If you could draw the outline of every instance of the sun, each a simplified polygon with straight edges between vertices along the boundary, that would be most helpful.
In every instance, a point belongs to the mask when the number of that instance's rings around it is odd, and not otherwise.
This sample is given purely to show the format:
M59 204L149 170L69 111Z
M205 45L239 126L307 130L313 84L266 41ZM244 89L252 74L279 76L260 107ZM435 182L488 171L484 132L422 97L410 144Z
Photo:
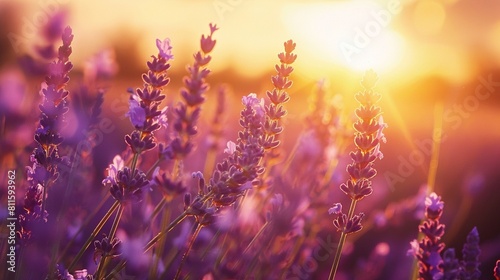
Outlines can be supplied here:
M372 2L355 1L347 2L290 5L283 11L283 19L289 31L303 46L304 51L302 55L303 59L307 57L313 61L330 62L350 69L356 72L371 68L381 73L394 69L402 60L405 44L402 36L392 29L393 21L402 8L392 5L383 6Z

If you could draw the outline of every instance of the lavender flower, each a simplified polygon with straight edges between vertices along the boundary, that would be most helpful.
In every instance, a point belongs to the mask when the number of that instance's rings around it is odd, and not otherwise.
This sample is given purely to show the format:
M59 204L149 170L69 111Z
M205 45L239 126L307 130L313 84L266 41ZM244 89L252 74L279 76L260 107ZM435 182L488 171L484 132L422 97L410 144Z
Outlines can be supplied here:
M46 221L48 214L45 208L45 202L47 195L47 188L57 180L59 176L58 169L59 164L63 161L59 154L58 146L62 143L61 129L65 121L65 115L68 110L66 98L69 92L65 88L69 79L68 75L73 66L69 59L72 52L71 43L73 39L72 31L70 27L66 27L62 35L63 45L58 49L58 59L49 65L50 73L45 79L45 84L40 92L43 96L43 100L39 107L41 112L39 125L35 132L34 138L36 142L36 146L30 158L32 163L32 167L27 167L27 181L29 185L26 193L24 205L24 213L19 216L21 228L19 232L21 240L28 240L31 236L30 222L39 221Z
M481 274L479 267L480 264L479 259L480 252L479 243L479 235L478 231L475 226L468 235L466 239L466 242L463 247L462 252L462 260L461 264L463 269L462 279L471 280L476 280L480 278Z
M372 90L378 78L374 71L367 71L361 83L365 88L364 92L357 93L355 97L360 104L360 108L355 111L358 119L354 124L355 134L354 141L357 149L349 154L353 162L347 166L347 170L351 178L345 183L341 184L340 188L344 193L350 197L353 202L359 201L373 192L371 180L377 173L373 165L375 160L382 157L380 150L380 143L386 141L382 131L386 126L381 115L381 109L376 104L380 98L380 95ZM363 215L348 217L339 214L334 223L338 231L346 233L351 233L361 229L360 221ZM358 226L353 227L349 230L337 227L341 225L347 225L349 224L358 224ZM341 221L348 218L351 221Z
M129 111L127 115L135 128L135 131L125 137L126 142L134 152L138 154L156 147L156 140L153 133L157 130L161 128L164 122L166 111L158 108L165 96L162 92L163 88L168 84L170 80L167 75L167 71L170 67L169 60L174 57L170 54L171 47L168 39L165 39L162 44L157 44L159 53L158 56L152 56L152 60L147 63L148 68L148 72L142 75L144 83L143 87L135 90L130 99Z
M386 141L382 130L387 126L383 121L381 114L381 109L375 104L380 100L380 95L373 90L378 78L376 74L373 70L368 70L360 83L366 90L355 95L356 100L360 103L360 107L356 110L357 120L354 124L355 134L354 142L357 149L349 154L354 163L349 164L346 169L350 176L346 183L341 184L340 189L351 198L351 204L347 215L337 211L333 223L337 230L341 232L340 240L330 274L329 279L334 279L340 259L342 249L347 235L358 231L362 229L361 221L364 216L363 212L359 214L354 214L354 210L357 202L373 192L371 179L375 176L377 172L373 166L376 159L384 157L380 151L380 143Z
M231 153L222 163L218 164L210 181L209 191L213 192L213 202L217 207L230 205L235 202L238 197L242 195L244 190L248 189L251 185L245 183L256 183L257 176L264 171L260 165L260 161L264 155L264 148L262 144L264 133L263 126L264 116L258 113L261 108L261 104L254 94L250 94L242 99L242 101L245 107L241 113L240 124L243 128L235 145L229 144L228 147L234 147L234 150L230 150Z
M140 154L156 147L156 139L153 133L165 125L166 109L159 110L160 104L165 97L162 93L163 88L168 84L170 80L167 75L167 71L170 67L169 60L173 58L169 38L162 41L157 40L157 45L159 53L157 56L152 56L152 60L147 63L148 67L148 72L142 75L144 83L143 87L137 89L133 92L129 101L129 111L127 115L135 129L133 132L125 136L125 141L129 146L134 155L131 167L124 167L122 158L118 156L113 159L114 163L108 167L108 176L102 181L103 185L109 188L111 193L114 198L122 203L130 201L140 202L142 194L142 188L148 185L149 181L146 177L145 173L140 170L136 169L137 160Z
M284 43L285 52L277 55L280 60L280 65L276 64L275 67L277 74L271 79L275 89L266 92L267 96L271 102L268 106L265 107L266 116L266 120L264 125L264 129L266 133L266 142L265 149L274 149L279 145L278 136L283 130L281 123L281 120L287 113L284 107L284 103L288 102L290 98L286 90L292 86L292 82L289 78L289 75L294 71L292 65L298 56L292 52L295 50L296 44L291 40L289 40ZM277 157L279 153L270 153L270 157Z
M454 248L449 248L444 251L443 256L443 276L442 280L454 280L459 278L459 274L461 270L461 268L459 262L456 257ZM417 245L418 247L418 242Z
M186 188L181 180L174 180L170 178L164 173L160 173L158 168L156 168L152 176L153 179L152 182L153 185L159 188L167 202L171 201L175 197L186 192L187 188Z
M445 231L445 225L440 223L439 219L440 219L444 206L444 202L441 201L441 197L434 193L431 193L426 199L426 208L425 215L427 219L423 224L419 226L419 231L424 235L423 239L418 242L418 248L415 248L415 240L412 244L413 252L418 261L419 273L419 279L429 280L436 279L441 279L443 276L443 267L444 263L440 254L446 245L440 241Z
M98 263L98 258L109 257L113 258L119 256L120 254L121 241L117 238L116 237L111 240L106 236L101 240L96 240L94 243L94 247L95 247L93 259L96 264Z
M193 145L191 137L197 133L197 123L201 109L201 105L205 100L204 93L209 90L209 85L204 81L210 72L206 66L212 60L209 54L214 48L216 41L211 38L217 29L216 25L210 24L210 33L206 38L203 34L200 40L201 50L194 54L194 64L187 67L189 75L183 78L184 86L180 92L184 102L180 102L175 110L176 117L173 124L173 127L176 133L175 138L170 142L169 146L162 151L160 151L161 157L167 157L171 159L181 159L191 152ZM168 49L165 55L168 55Z

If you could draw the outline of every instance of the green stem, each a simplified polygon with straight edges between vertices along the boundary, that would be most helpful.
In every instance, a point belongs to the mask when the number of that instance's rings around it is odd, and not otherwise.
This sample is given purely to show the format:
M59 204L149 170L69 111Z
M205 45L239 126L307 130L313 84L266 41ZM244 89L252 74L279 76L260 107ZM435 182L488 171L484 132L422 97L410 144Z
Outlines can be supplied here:
M183 253L182 259L175 276L174 279L175 280L179 279L182 269L182 267L188 255L191 250L194 243L197 237L203 226L201 224L197 223L197 225L195 231L192 235L189 242L188 247L184 254Z
M170 223L166 229L161 231L152 239L148 242L144 248L144 252L146 252L150 250L166 233L170 231L181 222L188 216L188 212L190 211L191 207L188 207L185 211L178 216L175 220ZM213 193L211 192L206 193L201 199L202 203L206 202L212 195Z
M342 252L343 247L345 243L347 236L345 232L345 226L341 234L339 242L331 269L330 274L328 280L333 280L335 277L339 264ZM347 221L351 220L354 214L354 210L356 205L357 200L351 200L351 202L347 217Z
M131 165L131 173L134 174L136 167L139 155L139 153L134 153L134 154Z
M149 279L157 279L157 271L158 265L163 255L163 250L165 246L165 242L166 240L165 238L161 238L158 242L158 249L156 252L153 265L150 269L150 274ZM167 212L163 214L162 220L161 223L161 232L165 231L168 225L168 222L170 218L170 210L171 209L167 208Z
M158 158L155 162L146 173L146 177L148 177L154 170L159 164L162 161L159 159Z
M256 234L251 241L247 246L243 252L243 255L247 253L247 252L258 238L264 231L269 224L270 223L266 221L266 222Z
M165 206L167 202L165 198L163 196L161 200L158 204L157 204L149 219L150 223L148 224L152 224L152 222L156 217L163 209Z
M90 244L97 235L99 231L103 228L104 224L108 221L111 216L118 207L120 205L119 201L115 201L108 211L103 217L89 237L78 253L75 258L68 267L68 271L72 271L73 268L83 255L86 250Z
M61 262L61 261L64 257L69 249L73 244L78 235L81 233L86 226L103 206L109 197L110 193L108 191L105 196L94 210L86 219L82 224L79 229L73 236L72 238L65 247L57 261L57 263Z
M234 266L236 268L238 268L244 255L245 255L255 242L260 236L262 234L269 224L269 222L266 222L259 230L252 239L245 249L241 255L243 257L239 259L238 260Z
M439 102L435 104L434 111L434 119L432 137L433 142L432 147L432 152L429 167L427 181L427 195L434 192L435 186L435 179L436 179L439 160L440 149L440 145L442 141L442 136L443 110L444 108L442 103ZM417 260L414 260L413 264L412 269L411 279L418 279L419 269ZM419 233L417 238L420 242L424 235L421 233ZM421 225L424 219L423 217L420 223Z
M118 210L109 233L108 238L110 242L112 242L116 233L117 229L123 213L123 207L120 203L118 209ZM104 273L109 260L105 254L101 259L98 267L96 275L97 275L97 279L101 279L103 275L102 274Z
M121 260L113 270L107 275L102 279L105 280L109 280L118 279L114 277L116 276L115 275L125 268L126 264L126 260Z
M161 231L152 239L148 242L144 248L144 252L146 252L150 250L166 233L170 231L177 225L184 220L187 216L187 210L186 210L173 221L171 222L165 230L166 231Z

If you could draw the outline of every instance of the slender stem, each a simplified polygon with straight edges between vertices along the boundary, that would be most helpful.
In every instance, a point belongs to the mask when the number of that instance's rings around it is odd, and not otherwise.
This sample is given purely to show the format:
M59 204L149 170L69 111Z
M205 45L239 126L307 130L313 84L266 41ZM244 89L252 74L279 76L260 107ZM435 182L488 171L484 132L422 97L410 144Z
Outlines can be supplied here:
M146 252L150 250L166 233L170 231L187 217L190 210L189 206L185 211L178 216L175 220L170 223L166 229L161 231L152 239L148 242L144 248L144 252ZM208 192L201 198L201 202L205 202L211 197L213 193L212 192Z
M187 216L187 210L181 214L173 221L169 224L165 231L161 231L152 239L148 242L144 248L144 252L146 252L150 250L166 233L170 231L177 225L184 220Z
M134 174L136 167L139 155L139 153L134 153L134 154L131 165L131 173Z
M347 235L345 232L345 226L341 234L339 242L331 269L330 274L328 280L333 280L335 277L339 264L342 252L343 247L345 243ZM357 200L351 200L351 202L347 217L347 222L351 219L354 214L354 210L356 205Z
M263 233L265 229L269 224L270 223L266 221L266 222L256 234L251 241L247 246L243 252L243 256L247 252L258 238Z
M156 206L149 219L150 220L150 224L152 224L151 221L155 219L158 214L162 211L165 206L167 202L165 198L163 196L162 198L158 204Z
M197 237L203 226L201 224L197 223L197 225L195 231L192 235L189 242L187 250L185 252L182 257L181 263L180 263L176 274L174 278L174 280L175 280L179 279L182 269L182 267L188 255L191 250L194 243Z
M146 174L146 177L148 177L154 170L159 164L161 161L161 159L157 159L155 162L145 174Z
M75 258L68 267L68 271L72 271L73 268L83 255L86 250L92 241L97 235L104 225L109 219L114 212L118 207L120 205L119 201L115 201L111 207L98 224L78 253Z
M126 260L121 260L111 272L102 279L106 280L110 279L108 280L117 279L113 276L118 273L125 268L126 264Z
M242 254L242 256L245 255L252 246L254 243L261 235L269 224L270 223L266 221L266 222L260 229L253 238L244 250ZM239 258L234 267L236 268L240 265L242 258Z
M57 261L57 263L61 262L61 259L63 259L69 249L73 244L78 235L81 233L86 226L102 207L105 203L109 197L110 193L108 191L105 196L98 205L93 211L86 219L82 224L79 229L73 236L64 249Z
M110 242L112 242L116 233L117 229L123 213L123 207L120 203L118 209L118 210L112 225L108 238ZM101 279L102 278L102 274L104 273L109 260L105 254L101 259L98 267L96 275L97 275L97 279Z
M427 181L427 196L434 191L435 181L438 167L440 150L440 145L442 141L442 133L443 111L444 108L442 103L439 102L435 104L434 111L434 120L432 136L433 143L432 146L432 152L430 161L428 174ZM417 260L414 260L413 264L412 273L411 279L418 279L419 269ZM421 233L419 233L417 239L417 240L421 240L425 236ZM424 222L422 217L421 224Z
M285 175L290 167L296 155L298 148L301 143L301 139L304 137L304 133L303 132L299 135L298 139L292 149L288 154L288 156L283 165L282 172L281 170L281 175Z
M436 103L434 110L434 120L433 131L432 140L433 138L432 153L429 168L427 183L428 187L428 194L434 191L435 180L436 178L439 160L440 149L440 145L442 141L442 133L443 111L443 103Z
M116 234L117 229L123 213L123 206L120 204L119 203L118 211L113 222L108 238L112 240L113 239L115 234Z
M158 242L158 249L156 252L153 266L151 266L149 279L157 279L157 270L159 263L162 258L166 240L165 238L161 238ZM167 228L169 219L170 219L170 210L168 207L167 210L163 215L161 223L161 230L162 232Z

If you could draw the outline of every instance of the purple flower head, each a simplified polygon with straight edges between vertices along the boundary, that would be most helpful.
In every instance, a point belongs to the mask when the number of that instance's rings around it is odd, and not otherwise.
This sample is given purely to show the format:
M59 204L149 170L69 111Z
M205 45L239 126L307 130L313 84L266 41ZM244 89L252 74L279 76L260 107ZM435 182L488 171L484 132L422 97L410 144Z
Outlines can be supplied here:
M203 34L200 42L201 48L203 52L203 53L207 54L211 52L213 49L216 43L216 40L213 40L212 37L213 33L217 30L218 30L217 26L211 23L209 24L210 30L210 36L209 34L206 38Z
M479 261L479 256L481 252L479 244L480 240L478 231L475 226L467 236L466 241L463 247L462 252L462 265L463 269L464 279L479 279L481 275L481 271L479 269L480 262Z
M242 103L246 106L250 107L255 110L256 114L261 117L263 117L265 113L264 103L264 99L262 98L261 97L260 101L255 93L251 93L246 96L242 97Z
M365 213L360 213L359 215L355 215L350 219L348 219L347 214L343 214L341 213L339 214L338 214L337 218L333 220L333 223L337 230L346 234L354 233L360 231L362 228L361 221L365 215L363 214Z
M131 123L133 124L135 128L141 128L143 127L146 120L146 113L145 109L141 106L140 102L135 99L136 98L131 98L129 101L129 110L126 114L130 119Z
M459 274L461 269L458 260L457 260L454 248L449 248L444 251L443 256L443 280L449 280L460 279Z
M90 278L90 275L89 277L87 269L84 269L80 270L76 270L74 273L74 280L85 280Z
M108 170L107 168L108 174L108 175L102 182L102 184L108 187L109 187L114 184L116 184L116 178L118 171L123 169L124 167L124 161L121 157L120 155L116 155L113 159L113 163L109 165Z
M442 201L440 196L433 192L427 197L425 201L426 209L426 216L430 219L436 219L440 218L441 215L444 207L444 202Z
M169 38L165 38L164 40L156 39L156 45L159 51L159 57L163 58L168 61L169 60L173 59L172 49L171 42Z
M342 204L340 203L335 203L334 206L329 209L328 212L330 214L340 215L342 212Z
M236 144L234 142L230 141L228 141L227 144L227 148L224 149L224 153L231 155L236 151Z
M407 252L407 256L412 256L416 257L420 250L419 242L415 239L410 242L410 248Z
M158 123L164 128L167 128L168 126L168 107L164 107L161 112L157 119Z
M118 171L115 178L115 184L110 185L110 192L113 197L121 203L133 202L137 202L141 201L142 197L142 188L150 184L145 174L141 171L136 169L134 173L129 167L125 167Z
M98 240L94 241L95 250L94 251L94 261L97 265L97 259L100 257L108 257L112 258L116 257L120 255L121 241L117 238L116 237L111 240L106 236L101 240Z
M175 181L171 179L164 173L159 173L159 166L154 171L152 177L153 178L149 185L158 187L162 193L164 198L168 201L170 201L174 198L186 192L186 188L180 179Z

